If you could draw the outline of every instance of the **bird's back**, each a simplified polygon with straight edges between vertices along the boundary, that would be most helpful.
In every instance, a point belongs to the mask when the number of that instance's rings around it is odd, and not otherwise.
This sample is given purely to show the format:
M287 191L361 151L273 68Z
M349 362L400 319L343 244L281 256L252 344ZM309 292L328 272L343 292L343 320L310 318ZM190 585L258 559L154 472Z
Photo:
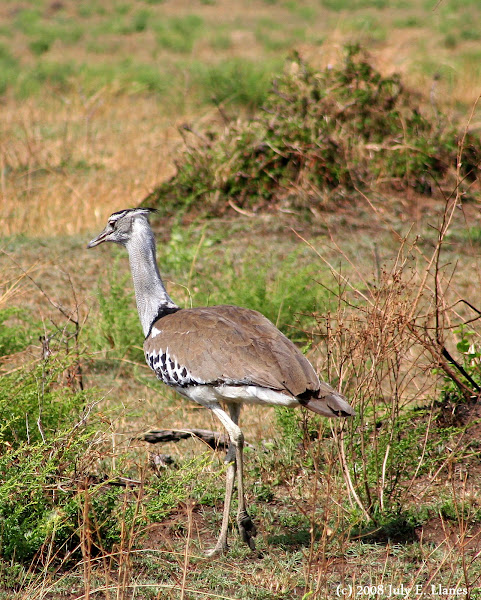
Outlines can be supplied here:
M164 370L166 383L188 385L192 383L215 384L254 385L274 390L294 396L315 394L321 384L312 366L295 345L259 312L230 305L182 309L159 318L153 325L144 343L147 361L159 374L159 365L165 364Z

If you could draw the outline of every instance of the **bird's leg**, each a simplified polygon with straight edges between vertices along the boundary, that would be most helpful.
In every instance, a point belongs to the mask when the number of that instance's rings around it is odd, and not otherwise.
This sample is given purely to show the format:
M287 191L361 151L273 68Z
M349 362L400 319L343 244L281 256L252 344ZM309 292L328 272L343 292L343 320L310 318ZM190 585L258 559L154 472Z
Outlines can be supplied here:
M206 552L206 555L210 557L214 557L223 553L228 550L227 538L231 503L233 494L236 471L236 464L235 458L228 463L226 474L226 487L224 503L223 516L220 534L218 539L214 548Z
M237 423L233 422L217 403L207 405L216 415L225 427L229 436L230 443L226 454L225 461L227 463L226 480L226 487L222 523L219 537L214 548L206 553L208 557L214 557L227 551L228 547L227 541L230 511L234 487L236 472L236 446L235 439L238 427Z
M229 404L230 418L218 403L210 403L206 406L215 413L226 429L230 439L230 443L226 458L229 462L226 477L226 489L223 518L220 535L214 549L209 552L208 556L214 556L223 552L227 549L227 534L232 496L236 470L238 474L238 513L237 518L239 530L242 539L253 551L255 547L253 538L256 533L256 529L247 513L245 502L242 470L243 466L243 452L244 436L238 425L240 410L240 405L234 404Z
M255 550L255 544L253 538L256 536L257 530L247 511L245 498L243 476L243 456L244 436L242 434L235 448L235 459L237 467L238 483L238 504L237 521L240 535L242 540L253 550ZM235 424L238 425L241 407L240 403L229 403L229 409L230 417ZM230 445L228 454L232 450Z
M238 506L237 519L239 531L242 540L253 550L255 550L255 543L253 538L256 536L257 532L256 528L252 520L247 511L246 506L244 490L243 473L243 445L244 441L242 437L236 448L236 457L238 481Z
M222 523L219 537L215 547L211 550L207 552L207 556L215 556L224 552L228 549L227 541L230 510L233 495L236 470L236 447L231 440L224 460L227 465L226 478L226 488ZM235 425L239 424L240 404L234 413L229 405L231 418Z

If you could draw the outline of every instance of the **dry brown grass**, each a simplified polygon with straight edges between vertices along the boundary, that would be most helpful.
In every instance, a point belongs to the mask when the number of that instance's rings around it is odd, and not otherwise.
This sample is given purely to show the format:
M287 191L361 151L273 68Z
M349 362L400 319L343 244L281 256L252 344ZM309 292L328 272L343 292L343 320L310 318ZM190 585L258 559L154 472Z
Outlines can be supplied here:
M114 84L86 96L80 85L66 93L49 90L33 98L21 100L8 93L2 105L2 130L0 136L0 189L2 209L0 224L5 235L20 233L36 236L70 234L98 229L109 212L138 202L173 172L172 160L178 140L177 123L193 118L185 90L179 88L179 102L165 113L162 98L136 93ZM416 5L394 8L388 13L372 9L331 11L321 7L314 1L303 3L302 8L311 11L309 19L293 5L276 3L274 12L270 4L219 0L214 3L200 3L194 7L189 1L144 5L156 20L195 14L204 19L205 31L185 60L195 59L214 64L221 57L263 58L288 52L263 45L258 28L282 39L290 39L305 58L320 66L337 61L346 42L365 39L375 60L375 65L382 73L401 72L408 83L422 90L440 105L471 104L480 92L479 61L469 59L468 53L476 50L476 41L459 39L455 48L446 47L437 28L442 19L443 2L428 11ZM79 3L66 0L60 4L39 3L39 11L47 21L61 16L89 27L77 43L69 44L57 40L41 59L54 63L66 61L114 64L133 57L140 63L156 65L174 64L179 57L171 50L158 48L151 30L125 35L105 31L94 38L88 33L116 14L117 2L102 2L105 13L79 17ZM32 40L15 25L20 8L5 2L0 9L0 25L9 30L8 49L26 67L33 66L36 59L27 46ZM356 20L373 16L379 19L385 29L393 28L395 33L375 42L369 36L369 28L356 29ZM419 66L428 57L435 57L443 71L441 79L433 83L431 74ZM220 27L230 43L222 51L212 46L212 38ZM414 17L419 25L410 27L396 26L396 21L405 16ZM106 45L103 50L92 51L89 44L98 41ZM325 37L323 46L311 41ZM126 3L130 16L136 11ZM479 126L474 118L472 127Z
M79 95L68 98L44 98L43 102L31 99L20 105L10 98L3 108L3 142L0 147L2 210L1 225L4 235L27 233L33 237L69 235L94 231L102 226L110 213L123 207L135 205L160 181L172 174L172 156L179 138L174 121L161 114L153 98L118 96L110 90L100 90L95 96L85 99Z

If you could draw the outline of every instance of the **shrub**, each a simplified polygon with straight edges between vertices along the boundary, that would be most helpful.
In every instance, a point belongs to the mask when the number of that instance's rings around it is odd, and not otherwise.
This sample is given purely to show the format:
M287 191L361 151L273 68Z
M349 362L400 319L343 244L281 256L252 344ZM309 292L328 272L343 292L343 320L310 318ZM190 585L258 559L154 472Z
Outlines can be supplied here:
M45 438L50 438L74 418L84 406L86 398L86 393L79 391L73 386L63 384L76 368L72 359L45 363L29 368L24 368L7 375L3 375L0 384L0 411L2 415L3 425L0 439L12 443L33 442Z
M193 205L204 214L222 214L234 200L236 206L250 208L277 207L285 203L298 208L320 204L326 192L367 188L380 183L399 189L411 187L422 193L432 193L435 181L443 182L455 168L459 142L456 130L441 113L430 119L423 115L418 97L404 87L399 76L384 77L372 67L357 46L348 46L343 65L318 71L307 65L297 55L273 85L262 112L254 118L231 121L223 129L215 128L207 132L200 143L198 134L187 142L185 150L177 164L177 174L146 199L145 204L156 204L163 213L188 209ZM464 153L461 161L464 175L476 177L481 154L479 138L468 134L464 140Z
M64 505L70 493L65 491L61 484L67 485L68 477L82 452L85 452L85 436L70 436L63 433L49 443L37 442L33 444L21 443L16 448L2 440L0 444L2 448L0 455L0 558L9 561L13 559L19 563L30 560L48 538L57 534L59 526L66 532ZM77 521L69 521L70 528L77 529Z

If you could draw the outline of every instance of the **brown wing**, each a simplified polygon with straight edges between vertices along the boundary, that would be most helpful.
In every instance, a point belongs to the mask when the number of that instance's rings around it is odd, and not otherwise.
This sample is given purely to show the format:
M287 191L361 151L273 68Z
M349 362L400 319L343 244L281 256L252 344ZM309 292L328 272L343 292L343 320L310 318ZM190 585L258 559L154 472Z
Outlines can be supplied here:
M154 323L150 336L145 340L144 349L148 355L168 352L169 356L176 361L180 368L185 367L189 375L206 383L218 382L252 384L276 390L288 392L294 396L319 389L319 380L312 366L295 345L261 314L248 309L226 305L183 309L163 317Z

